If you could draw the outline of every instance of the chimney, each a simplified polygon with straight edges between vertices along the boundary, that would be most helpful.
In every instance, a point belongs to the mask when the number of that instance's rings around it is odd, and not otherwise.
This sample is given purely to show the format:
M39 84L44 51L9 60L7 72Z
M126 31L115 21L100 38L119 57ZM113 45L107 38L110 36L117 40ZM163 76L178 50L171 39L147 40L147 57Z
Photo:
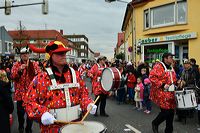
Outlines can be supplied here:
M63 36L63 31L64 30L60 29L60 32Z

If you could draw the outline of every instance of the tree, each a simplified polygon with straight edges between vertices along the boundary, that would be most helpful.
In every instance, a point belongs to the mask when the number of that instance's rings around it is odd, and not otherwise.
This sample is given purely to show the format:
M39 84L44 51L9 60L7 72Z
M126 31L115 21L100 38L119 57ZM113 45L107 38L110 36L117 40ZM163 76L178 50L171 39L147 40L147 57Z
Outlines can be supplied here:
M125 54L121 52L119 54L115 55L115 58L123 60L125 60Z

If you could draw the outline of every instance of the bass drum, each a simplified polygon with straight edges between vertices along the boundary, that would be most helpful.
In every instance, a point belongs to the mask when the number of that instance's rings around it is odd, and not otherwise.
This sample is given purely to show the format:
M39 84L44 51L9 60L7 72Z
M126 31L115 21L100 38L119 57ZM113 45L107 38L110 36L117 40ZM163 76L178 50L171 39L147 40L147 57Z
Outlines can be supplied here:
M107 129L105 125L99 122L93 121L84 121L82 126L82 124L72 124L64 126L61 128L60 133L106 133Z
M102 88L106 91L116 90L120 87L121 79L121 74L117 68L113 67L109 68L106 68L102 71L102 75L100 81Z

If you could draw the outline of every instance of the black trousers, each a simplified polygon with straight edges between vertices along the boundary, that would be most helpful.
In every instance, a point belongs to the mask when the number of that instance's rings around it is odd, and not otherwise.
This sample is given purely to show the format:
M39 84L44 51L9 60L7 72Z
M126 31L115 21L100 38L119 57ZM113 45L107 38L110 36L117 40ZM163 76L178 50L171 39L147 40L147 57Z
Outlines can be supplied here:
M24 126L25 118L24 120L25 111L22 105L23 105L23 101L17 101L17 111L18 119L19 127L17 128L21 129L25 127ZM31 130L33 122L33 121L28 118L28 117L27 115L26 124L26 129L24 130L29 131L33 130L32 129Z
M100 96L99 100L97 101L95 105L97 106L96 115L98 111L99 102L100 104L100 114L103 115L107 112L105 112L106 103L107 95L105 94L100 94L96 96L95 99L99 96Z
M163 121L166 121L166 124L165 133L172 133L173 131L173 125L174 113L174 109L162 109L161 107L161 111L157 116L152 122L155 126L159 126Z

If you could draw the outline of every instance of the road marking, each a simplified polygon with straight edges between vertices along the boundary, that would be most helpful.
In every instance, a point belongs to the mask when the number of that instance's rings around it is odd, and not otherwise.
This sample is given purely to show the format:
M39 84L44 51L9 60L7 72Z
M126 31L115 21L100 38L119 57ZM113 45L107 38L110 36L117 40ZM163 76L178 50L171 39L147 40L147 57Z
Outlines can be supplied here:
M127 127L136 133L140 133L142 132L133 127L129 124L125 124L126 128Z

